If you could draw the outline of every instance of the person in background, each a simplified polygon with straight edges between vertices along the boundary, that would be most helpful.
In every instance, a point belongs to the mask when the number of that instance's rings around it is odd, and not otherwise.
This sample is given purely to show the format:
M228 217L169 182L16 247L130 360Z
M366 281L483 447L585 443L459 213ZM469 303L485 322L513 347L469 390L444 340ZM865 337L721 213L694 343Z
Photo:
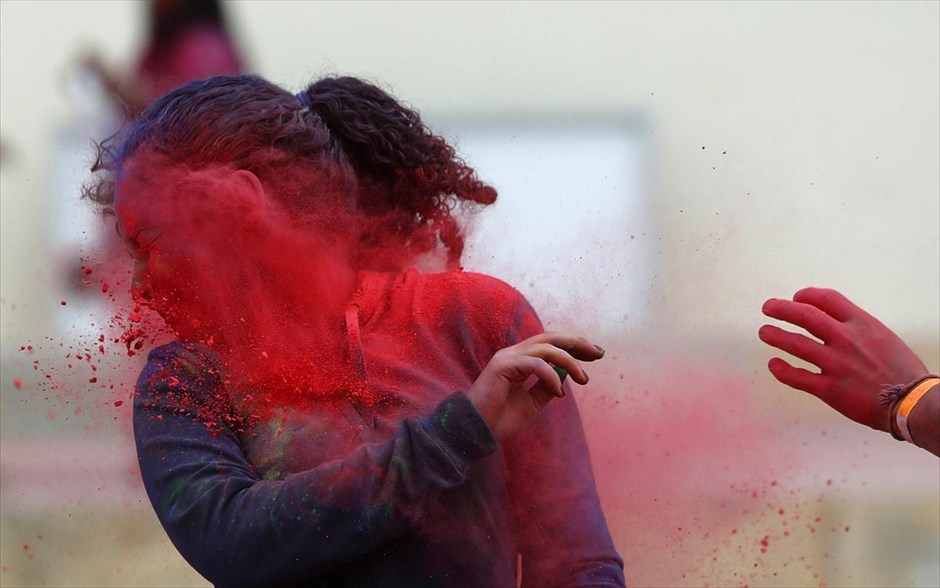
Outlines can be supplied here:
M160 313L179 340L153 350L137 384L133 425L143 482L160 522L182 555L211 582L227 586L362 586L407 587L624 586L623 564L612 543L597 494L583 427L565 376L583 386L589 379L581 363L600 359L605 351L581 337L544 331L536 314L518 291L493 278L456 269L428 274L414 270L413 259L439 250L448 268L459 268L464 239L452 213L463 205L490 205L497 194L408 108L374 85L353 77L322 78L295 95L257 76L235 75L190 82L154 102L102 157L108 173L87 195L114 211L134 264L133 298Z
M239 73L245 70L244 60L229 28L221 0L150 0L147 4L147 20L148 38L143 51L129 79L124 80L106 67L96 53L85 58L85 65L99 76L107 92L115 98L130 116L136 116L153 100L178 86L190 81L223 74Z
M893 332L882 323L835 290L811 287L798 291L791 300L772 298L765 302L762 310L765 315L804 329L816 339L766 324L759 328L759 338L766 343L818 367L819 373L796 367L779 358L772 358L768 364L769 371L782 383L814 395L848 418L875 429L891 433L896 439L909 441L940 457L940 378L930 373L918 356Z

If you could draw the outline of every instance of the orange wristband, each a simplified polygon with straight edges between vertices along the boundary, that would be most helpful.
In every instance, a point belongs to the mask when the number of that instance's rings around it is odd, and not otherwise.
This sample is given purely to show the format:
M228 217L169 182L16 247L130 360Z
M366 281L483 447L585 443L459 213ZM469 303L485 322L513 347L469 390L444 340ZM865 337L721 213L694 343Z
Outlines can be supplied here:
M920 399L931 389L940 382L940 378L930 377L921 382L909 393L904 396L899 405L896 417L896 421L898 430L903 439L911 443L914 443L909 430L907 421L910 414Z

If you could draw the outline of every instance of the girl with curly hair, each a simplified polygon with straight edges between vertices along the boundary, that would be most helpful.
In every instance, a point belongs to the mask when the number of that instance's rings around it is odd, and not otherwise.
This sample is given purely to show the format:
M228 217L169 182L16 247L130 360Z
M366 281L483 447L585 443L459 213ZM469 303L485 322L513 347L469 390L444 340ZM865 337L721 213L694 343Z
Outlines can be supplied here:
M453 215L458 208L489 205L497 196L414 112L374 85L352 77L321 78L296 96L256 76L232 75L188 83L154 102L116 145L104 146L97 166L110 172L88 195L113 211L134 261L133 297L160 314L179 340L153 350L138 382L134 410L135 436L143 481L159 520L181 554L212 583L229 586L622 586L623 572L599 504L583 429L566 377L583 386L589 379L581 364L603 357L603 349L569 333L545 333L535 313L518 291L493 278L459 270L464 238ZM442 271L422 274L413 267L419 258L438 258Z

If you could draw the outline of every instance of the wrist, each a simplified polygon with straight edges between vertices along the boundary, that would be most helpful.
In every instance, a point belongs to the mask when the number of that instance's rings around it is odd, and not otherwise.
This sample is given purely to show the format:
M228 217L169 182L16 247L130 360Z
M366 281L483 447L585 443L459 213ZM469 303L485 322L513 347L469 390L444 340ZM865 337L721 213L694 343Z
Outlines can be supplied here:
M900 398L890 401L888 413L888 422L887 431L897 440L902 441L904 440L898 428L897 417L898 410L900 406Z
M940 383L933 386L918 403L909 416L908 423L911 436L916 445L940 457Z
M892 385L885 385L879 395L880 403L887 406L888 422L885 428L895 439L902 441L911 441L909 432L907 428L907 418L913 408L924 394L938 382L940 378L934 374L925 374L907 383ZM913 392L916 398L910 396Z
M916 430L914 415L916 410L923 405L928 404L928 393L940 384L940 378L932 376L923 380L913 387L908 394L904 396L898 404L895 420L898 431L903 439L911 443L916 444L912 434L912 428ZM915 414L924 414L922 410Z

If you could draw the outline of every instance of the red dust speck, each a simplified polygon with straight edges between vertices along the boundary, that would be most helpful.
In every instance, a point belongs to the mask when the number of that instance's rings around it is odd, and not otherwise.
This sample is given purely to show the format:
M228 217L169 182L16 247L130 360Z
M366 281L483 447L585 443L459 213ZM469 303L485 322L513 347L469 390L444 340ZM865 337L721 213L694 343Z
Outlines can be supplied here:
M97 381L97 377L93 377L89 378L89 383L96 383Z
M67 301L64 299L60 301L60 305L62 306L66 306L67 305Z
M21 389L23 388L23 384L22 379L18 378L15 378L13 384L14 382L14 387L17 389Z
M114 401L114 407L119 407L123 405L123 401L122 400L118 400Z

